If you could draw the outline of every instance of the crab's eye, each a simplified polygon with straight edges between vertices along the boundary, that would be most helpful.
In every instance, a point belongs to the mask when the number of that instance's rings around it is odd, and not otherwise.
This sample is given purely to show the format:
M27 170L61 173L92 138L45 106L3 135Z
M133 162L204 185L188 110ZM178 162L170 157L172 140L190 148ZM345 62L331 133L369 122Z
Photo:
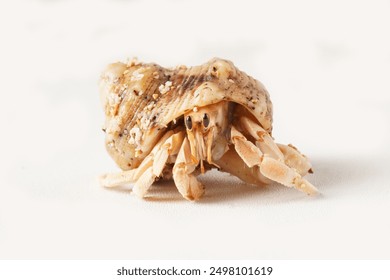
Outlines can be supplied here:
M188 130L191 130L192 128L192 120L191 116L187 116L185 120L185 124Z
M203 125L206 129L209 125L210 121L209 115L205 113L203 116Z

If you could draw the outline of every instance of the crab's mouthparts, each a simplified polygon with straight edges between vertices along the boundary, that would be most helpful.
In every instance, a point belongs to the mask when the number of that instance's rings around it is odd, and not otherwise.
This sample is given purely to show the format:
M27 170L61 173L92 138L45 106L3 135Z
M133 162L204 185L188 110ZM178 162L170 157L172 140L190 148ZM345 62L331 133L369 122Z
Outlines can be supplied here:
M196 150L192 152L194 152L194 156L197 158L198 162L200 161L201 172L202 174L205 172L203 162L206 158L206 152L204 139L202 134L201 133L197 133L196 132L195 137L196 144L194 145Z
M194 145L190 145L193 147L192 152L192 156L196 158L196 160L199 164L199 161L202 175L205 171L203 161L207 161L210 164L216 165L212 162L212 152L211 150L213 142L213 129L211 129L205 134L198 132L195 133L195 141Z

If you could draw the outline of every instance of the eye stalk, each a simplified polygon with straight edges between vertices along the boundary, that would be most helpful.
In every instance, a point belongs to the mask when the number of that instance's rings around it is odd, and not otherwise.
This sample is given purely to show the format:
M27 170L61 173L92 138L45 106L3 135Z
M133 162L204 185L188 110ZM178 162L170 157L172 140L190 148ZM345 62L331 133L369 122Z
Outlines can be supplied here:
M192 128L192 120L191 116L187 116L185 119L185 124L188 130L191 130Z
M210 118L208 114L206 112L203 116L203 125L206 129L208 127L210 122Z

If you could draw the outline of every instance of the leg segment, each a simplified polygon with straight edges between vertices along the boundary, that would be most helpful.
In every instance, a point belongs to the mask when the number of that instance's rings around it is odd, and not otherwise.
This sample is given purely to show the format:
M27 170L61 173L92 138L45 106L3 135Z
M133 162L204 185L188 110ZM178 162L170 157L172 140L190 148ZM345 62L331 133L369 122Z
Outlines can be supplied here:
M195 169L200 161L192 156L189 142L187 138L185 138L181 147L174 166L173 169L173 177L175 184L182 196L188 200L197 200L203 195L204 191L204 187L201 183L197 181L196 177L192 173Z
M270 179L289 187L293 187L308 194L314 194L318 192L314 186L306 180L294 169L286 165L282 160L274 158L267 154L263 154L254 144L246 139L244 135L237 130L234 126L232 126L231 133L231 140L235 147L238 155L241 157L248 167L259 166L261 174Z

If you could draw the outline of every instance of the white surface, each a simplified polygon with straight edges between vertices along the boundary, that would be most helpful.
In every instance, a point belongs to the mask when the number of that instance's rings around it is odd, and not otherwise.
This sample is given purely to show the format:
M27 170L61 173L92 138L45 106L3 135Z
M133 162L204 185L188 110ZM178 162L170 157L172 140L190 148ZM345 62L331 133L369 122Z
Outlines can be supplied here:
M75 2L58 1L52 2L15 1L10 4L1 4L1 98L0 123L2 130L0 150L0 258L281 258L295 259L300 258L390 258L390 150L388 146L390 141L390 60L389 17L390 5L388 1L293 1L239 1L229 3L225 1L149 1ZM308 178L323 192L320 197L310 198L299 192L276 185L260 188L246 185L233 177L212 172L201 179L207 187L207 194L200 202L190 203L181 198L171 182L153 187L150 199L140 200L127 191L106 190L98 186L96 178L99 174L117 169L105 151L101 126L103 118L97 91L97 81L101 70L108 63L134 55L145 61L154 61L165 66L180 64L197 65L215 56L232 60L239 68L262 81L269 90L274 106L274 136L278 142L294 144L312 159L315 173Z

